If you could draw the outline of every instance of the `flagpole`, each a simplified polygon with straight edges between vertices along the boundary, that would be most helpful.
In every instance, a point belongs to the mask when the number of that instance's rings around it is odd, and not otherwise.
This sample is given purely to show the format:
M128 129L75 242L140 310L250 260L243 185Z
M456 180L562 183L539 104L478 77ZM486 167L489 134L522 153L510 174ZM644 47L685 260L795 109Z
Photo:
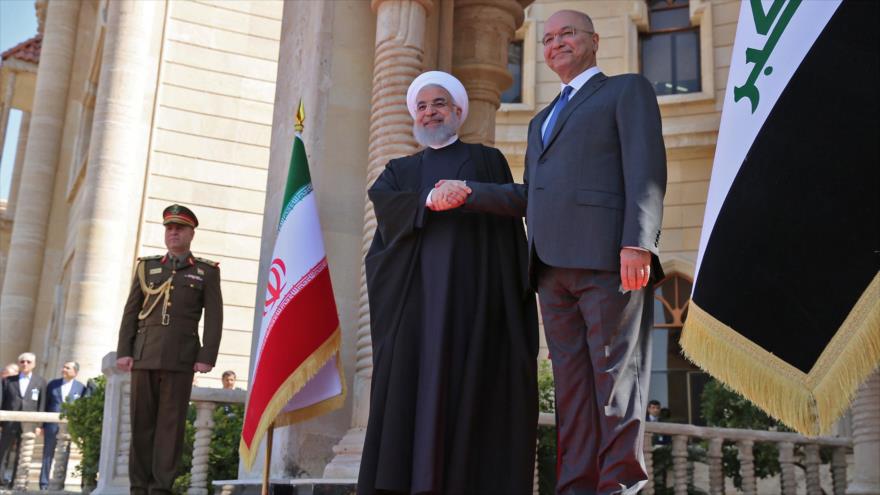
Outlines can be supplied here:
M274 422L269 425L267 433L266 448L266 457L263 471L261 495L268 495L269 489L269 477L271 461L271 457L273 444Z

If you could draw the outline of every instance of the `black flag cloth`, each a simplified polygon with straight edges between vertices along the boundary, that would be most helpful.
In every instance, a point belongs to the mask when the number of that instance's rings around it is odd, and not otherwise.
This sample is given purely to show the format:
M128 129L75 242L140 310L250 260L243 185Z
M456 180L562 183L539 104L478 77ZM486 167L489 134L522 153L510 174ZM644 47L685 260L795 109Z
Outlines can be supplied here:
M754 0L742 3L705 216L693 295L682 339L683 350L692 361L794 429L806 435L825 433L848 407L857 388L880 363L880 158L878 29L880 2L777 0L771 3Z

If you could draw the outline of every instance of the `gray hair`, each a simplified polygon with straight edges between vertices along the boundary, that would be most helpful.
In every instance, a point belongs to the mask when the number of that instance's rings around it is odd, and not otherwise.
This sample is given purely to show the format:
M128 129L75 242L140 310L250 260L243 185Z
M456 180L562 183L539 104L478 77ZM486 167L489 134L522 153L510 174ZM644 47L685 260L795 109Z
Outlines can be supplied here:
M36 357L34 353L28 352L24 352L18 356L18 360L20 361L24 359L28 359L28 357L30 361L34 363L36 362Z
M76 361L68 361L63 364L72 364L74 369L77 373L80 371L80 364Z

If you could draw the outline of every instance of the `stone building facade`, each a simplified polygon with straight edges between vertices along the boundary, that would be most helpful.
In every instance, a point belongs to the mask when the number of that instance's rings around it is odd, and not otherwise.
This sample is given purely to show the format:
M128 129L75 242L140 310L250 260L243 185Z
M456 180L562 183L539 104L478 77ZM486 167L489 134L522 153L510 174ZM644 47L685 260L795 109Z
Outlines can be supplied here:
M69 2L38 0L36 12L41 24L39 64L20 60L20 48L2 61L3 108L25 111L10 196L6 204L0 234L0 271L5 266L0 297L0 360L5 364L27 349L36 353L42 373L53 377L64 360L80 360L85 378L100 374L101 357L113 348L136 257L164 253L161 210L175 201L190 206L201 219L193 246L195 254L221 262L225 309L224 336L216 369L199 384L218 384L221 371L233 368L246 385L274 96L282 9L281 1L247 1L157 2L86 0Z
M37 1L45 25L42 52L31 95L16 87L2 103L29 111L30 125L7 210L0 232L0 268L7 266L0 295L0 360L7 361L26 348L34 350L53 372L61 359L80 358L89 374L97 374L101 357L115 346L116 329L135 257L163 250L159 214L165 203L180 202L194 207L202 223L193 242L197 254L221 261L226 309L225 332L217 371L232 367L245 379L256 345L250 329L259 328L263 295L294 133L294 114L300 99L306 106L305 138L343 334L343 360L350 391L345 408L317 419L276 431L272 474L355 478L366 424L371 374L370 328L362 261L376 222L364 192L389 159L417 151L404 98L410 81L423 70L441 69L458 75L472 98L461 138L496 145L506 154L516 180L522 178L527 121L558 94L559 81L543 61L540 39L544 21L555 11L569 7L591 14L600 37L598 65L607 75L645 71L658 90L668 162L668 181L660 258L669 277L658 292L652 391L679 421L699 422L693 399L706 377L677 355L677 335L686 313L739 9L738 0L351 0L317 1L175 0L148 2L129 0ZM876 409L862 420L868 429L879 422ZM259 460L253 471L239 474L256 478L262 469ZM864 437L880 446L876 431Z

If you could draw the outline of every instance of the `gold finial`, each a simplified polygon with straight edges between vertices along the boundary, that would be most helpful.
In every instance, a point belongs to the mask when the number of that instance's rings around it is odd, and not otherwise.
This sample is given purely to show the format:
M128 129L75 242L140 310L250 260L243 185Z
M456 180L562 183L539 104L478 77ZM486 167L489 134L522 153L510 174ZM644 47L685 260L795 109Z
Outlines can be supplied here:
M305 114L304 110L304 106L301 99L298 108L296 115L296 119L295 128L296 132L302 132L304 127Z

